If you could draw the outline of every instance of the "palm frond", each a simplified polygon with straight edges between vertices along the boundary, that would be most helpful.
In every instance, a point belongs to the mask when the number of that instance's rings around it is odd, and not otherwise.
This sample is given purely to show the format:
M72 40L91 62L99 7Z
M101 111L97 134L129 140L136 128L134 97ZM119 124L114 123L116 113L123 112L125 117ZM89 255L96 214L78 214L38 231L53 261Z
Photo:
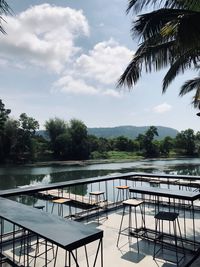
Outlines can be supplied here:
M137 57L133 57L132 61L129 64L123 73L118 81L117 86L118 87L125 86L126 84L129 88L131 87L137 82L141 75L142 67L142 65L140 61Z
M0 13L1 15L4 14L6 15L14 13L13 12L13 11L10 6L9 6L5 0L0 0Z
M127 85L129 88L135 84L136 84L139 79L140 78L143 67L145 68L146 72L150 72L153 70L159 70L165 67L173 61L171 54L172 47L174 46L174 41L173 41L166 43L155 46L145 46L145 44L141 45L140 47L135 54L132 60L127 67L124 72L121 76L118 82L118 86Z
M200 48L198 49L191 49L185 52L186 53L181 53L179 57L174 58L175 61L171 64L170 68L166 74L163 80L163 85L162 92L165 93L167 88L169 85L181 71L183 74L187 69L192 67L192 64L196 69L196 63L200 55Z
M185 9L196 10L200 9L200 5L199 0L129 0L128 6L126 12L129 13L132 9L136 14L141 11L146 7L149 6L159 7L170 8L178 8Z
M196 92L193 98L193 99L192 103L194 107L200 109L200 87L198 87L197 89L196 87Z
M180 96L183 96L188 93L194 90L200 90L200 77L196 77L196 78L186 81L182 86L179 93ZM200 99L199 97L199 102L200 100ZM198 95L200 96L200 94Z
M199 24L200 18L200 12L194 12L190 13L183 13L181 17L178 18L177 31L176 38L179 43L183 46L184 45L185 47L192 46L200 45L200 22Z
M176 9L173 10L169 9L160 9L155 11L141 15L137 20L133 22L133 25L131 31L133 37L138 37L145 41L154 36L158 34L161 34L165 40L171 40L175 38L175 37L179 37L179 41L183 43L187 40L187 44L191 38L188 38L188 35L191 35L192 40L200 41L200 23L199 25L200 17L200 12L196 12L192 11ZM194 27L195 24L195 29Z
M0 32L4 34L6 34L5 30L4 29L2 24L3 24L4 21L5 23L5 18L4 20L3 15L6 15L13 14L13 11L12 10L5 0L0 0Z

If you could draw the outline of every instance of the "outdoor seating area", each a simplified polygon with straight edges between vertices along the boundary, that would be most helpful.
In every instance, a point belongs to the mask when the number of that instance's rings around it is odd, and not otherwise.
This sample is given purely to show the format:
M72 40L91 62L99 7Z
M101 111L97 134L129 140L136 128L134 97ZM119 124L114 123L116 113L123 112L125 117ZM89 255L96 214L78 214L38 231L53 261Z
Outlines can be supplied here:
M0 191L1 245L0 255L2 267L10 266L98 266L102 267L113 266L157 266L197 266L200 262L200 192L192 186L190 190L181 186L169 183L171 178L173 182L175 177L166 175L157 177L160 182L160 187L155 187L148 180L155 179L154 175L133 173L127 173L119 175L96 177L40 186ZM200 177L176 177L178 179L200 181ZM22 204L25 199L32 203L32 207Z

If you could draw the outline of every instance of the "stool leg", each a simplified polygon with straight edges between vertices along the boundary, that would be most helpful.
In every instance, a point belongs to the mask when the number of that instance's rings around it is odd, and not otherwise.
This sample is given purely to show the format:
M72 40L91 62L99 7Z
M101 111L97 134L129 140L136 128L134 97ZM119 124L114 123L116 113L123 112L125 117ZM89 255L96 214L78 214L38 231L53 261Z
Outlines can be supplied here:
M108 205L107 207L108 203L107 200L105 198L105 194L103 194L104 207L106 210L106 219L108 219Z
M118 189L116 201L116 208L117 206L117 205L119 197L119 189Z
M118 232L117 246L118 247L120 237L121 233L122 225L123 225L123 221L125 213L125 204L123 207L123 212L121 221L120 225L119 234Z
M130 205L129 207L129 217L128 230L128 234L129 246L131 243L131 236L132 222L132 209Z
M142 227L145 228L145 209L143 205L143 209L141 205L140 204L140 209L142 220Z
M174 231L175 244L176 252L176 257L177 267L179 265L178 254L177 239L176 223L176 222L177 221L173 221Z
M56 203L53 203L51 211L51 213L53 213L54 205Z
M179 232L180 237L183 250L183 253L185 251L184 244L183 246L183 241L181 232L180 225L178 218L177 217L177 221ZM185 256L185 253L182 254Z
M135 220L136 232L137 244L138 254L139 252L139 248L138 237L138 233L137 230L138 232L137 223L137 218L136 211L136 207L134 207L135 209Z
M157 236L155 235L157 235L158 221L159 220L155 219L155 234L154 247L153 259L155 260L156 251L157 239L156 241Z

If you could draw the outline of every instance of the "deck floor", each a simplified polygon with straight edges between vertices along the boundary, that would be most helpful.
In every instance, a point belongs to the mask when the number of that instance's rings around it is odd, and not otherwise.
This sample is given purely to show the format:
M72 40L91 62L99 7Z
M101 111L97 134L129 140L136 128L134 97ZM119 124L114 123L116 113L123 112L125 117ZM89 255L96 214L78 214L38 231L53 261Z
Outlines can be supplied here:
M100 229L104 230L103 246L104 254L104 267L144 267L162 267L178 266L176 264L168 261L170 259L175 261L175 253L168 250L164 250L164 253L159 254L157 259L153 261L153 250L154 246L153 242L145 240L139 240L140 253L137 252L137 242L136 238L132 237L130 242L128 242L128 236L121 235L119 244L119 248L116 246L121 217L122 215L122 209L118 209L113 211L108 214L108 219L102 216L99 223L98 222L97 218L90 218L89 221L85 222L87 224L91 227L96 227ZM155 223L154 218L154 206L149 206L146 210L146 222L148 222L148 227L154 228ZM97 242L95 242L88 245L88 253L90 265L91 267L94 259L97 246ZM87 267L87 263L85 260L85 253L83 248L78 251L78 260L80 264L80 267ZM57 262L56 266L59 267L64 266L64 262L65 254L63 250L59 248ZM187 231L192 234L192 223L190 211L187 211L186 217L187 223ZM195 213L195 220L196 228L199 239L200 239L200 212ZM184 261L181 262L180 266L185 266L192 256L190 252L186 253ZM38 258L36 263L36 267L39 267L43 266L43 259ZM200 257L190 266L195 267L200 266ZM128 214L126 213L123 224L125 228L128 223ZM180 218L180 223L183 227L183 220L184 219ZM96 266L100 266L99 257ZM53 262L47 265L50 267L53 266ZM140 219L140 213L137 214L139 221ZM8 267L8 264L4 264L3 267ZM51 252L50 250L49 257L52 257ZM72 266L76 266L73 262Z

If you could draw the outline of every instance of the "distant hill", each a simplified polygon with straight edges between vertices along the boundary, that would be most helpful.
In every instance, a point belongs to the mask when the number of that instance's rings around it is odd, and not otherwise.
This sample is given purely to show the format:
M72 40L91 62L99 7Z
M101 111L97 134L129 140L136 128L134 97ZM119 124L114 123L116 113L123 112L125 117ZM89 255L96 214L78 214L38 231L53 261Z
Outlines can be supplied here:
M113 137L124 136L128 138L135 139L139 134L143 134L148 130L150 126L143 126L139 127L135 126L119 126L117 127L106 127L92 128L88 128L88 134L94 135L98 137L113 138ZM159 126L155 126L157 127L159 136L155 139L159 140L164 138L167 136L169 136L173 138L177 135L178 131L175 129L167 127Z
M94 135L98 137L113 138L113 137L124 136L131 139L135 139L139 134L143 134L148 130L150 126L143 126L139 127L135 126L118 126L116 127L106 127L92 128L88 128L88 134ZM175 129L167 127L159 126L155 126L157 127L159 136L155 139L159 140L162 139L167 136L169 136L173 138L177 135L178 131ZM45 130L40 130L35 134L43 136L44 138L48 140L48 136Z

